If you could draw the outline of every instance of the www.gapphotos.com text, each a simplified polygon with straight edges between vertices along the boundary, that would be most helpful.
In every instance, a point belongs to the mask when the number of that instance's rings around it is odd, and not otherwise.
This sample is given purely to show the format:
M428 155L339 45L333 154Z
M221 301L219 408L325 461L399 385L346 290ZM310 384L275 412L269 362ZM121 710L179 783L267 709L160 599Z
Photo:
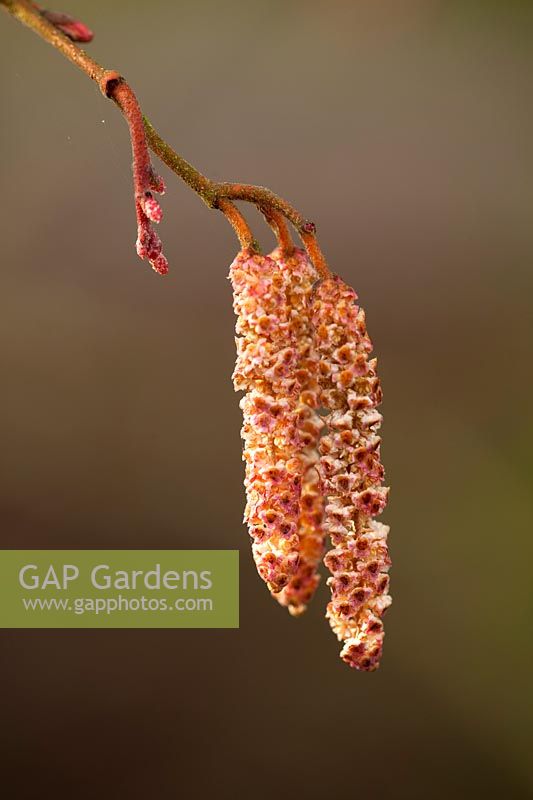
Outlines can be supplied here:
M67 598L23 598L22 602L25 610L41 612L46 611L68 612L80 615L85 613L100 614L108 614L137 611L152 612L170 611L177 612L210 612L214 610L213 600L209 598L177 598L170 600L163 598L148 598L144 596L130 598L119 595L118 597L98 598L87 597Z

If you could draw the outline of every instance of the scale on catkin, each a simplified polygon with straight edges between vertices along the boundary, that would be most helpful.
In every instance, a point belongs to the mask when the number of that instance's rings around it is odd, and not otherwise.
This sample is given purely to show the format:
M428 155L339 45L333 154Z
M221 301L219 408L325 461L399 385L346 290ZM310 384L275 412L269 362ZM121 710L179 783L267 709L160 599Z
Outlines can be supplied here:
M377 433L382 419L377 409L382 397L375 360L369 358L372 346L366 331L364 312L357 306L357 294L336 275L321 280L304 251L298 250L287 256L280 247L268 257L243 249L229 268L237 320L237 362L233 377L235 389L246 392L242 399L246 502L245 514L257 569L274 597L295 616L304 611L320 580L318 570L327 536L333 545L323 560L331 575L327 582L332 594L326 614L334 633L343 644L340 657L352 668L368 671L378 668L384 638L382 616L390 604L388 572L390 564L387 546L388 527L373 519L384 509L389 490L381 486L384 474L380 459L380 438Z

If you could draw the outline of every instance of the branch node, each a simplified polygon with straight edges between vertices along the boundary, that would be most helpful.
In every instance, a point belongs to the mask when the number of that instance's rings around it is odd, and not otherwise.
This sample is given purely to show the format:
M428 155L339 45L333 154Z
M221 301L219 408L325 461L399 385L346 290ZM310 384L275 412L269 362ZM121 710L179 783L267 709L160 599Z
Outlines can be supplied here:
M124 78L116 70L107 70L104 74L98 81L99 88L104 96L112 100L116 88L121 84L125 82Z

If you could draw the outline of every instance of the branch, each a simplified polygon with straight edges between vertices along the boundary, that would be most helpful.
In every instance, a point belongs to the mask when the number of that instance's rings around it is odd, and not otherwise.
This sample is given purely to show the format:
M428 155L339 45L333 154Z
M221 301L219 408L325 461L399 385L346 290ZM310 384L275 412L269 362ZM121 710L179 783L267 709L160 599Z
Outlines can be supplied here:
M28 0L0 0L0 4L16 19L31 29L96 82L104 95L113 100L122 112L128 123L132 147L134 190L138 229L137 250L139 256L148 260L154 269L161 274L168 272L168 263L161 251L161 241L151 224L161 221L162 210L152 193L164 193L164 181L154 172L148 151L148 147L210 207L220 210L231 224L243 249L258 250L250 228L233 201L246 201L257 206L276 233L280 247L290 251L292 244L284 219L288 220L300 236L319 275L326 278L330 273L327 264L318 244L314 223L308 221L289 203L266 188L247 184L212 181L190 164L162 139L148 120L143 116L134 92L119 72L105 69L77 45L76 41L91 41L92 34L87 27L67 15L46 11Z

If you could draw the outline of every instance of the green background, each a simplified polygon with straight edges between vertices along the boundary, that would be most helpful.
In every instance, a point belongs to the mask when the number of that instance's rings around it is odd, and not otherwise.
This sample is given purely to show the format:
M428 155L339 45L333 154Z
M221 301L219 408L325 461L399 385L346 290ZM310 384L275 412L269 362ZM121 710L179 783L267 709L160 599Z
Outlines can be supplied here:
M238 627L238 577L239 551L118 550L110 551L79 550L75 551L0 551L0 627L7 628L229 628ZM190 576L186 589L147 589L140 575L137 579L137 589L96 589L91 582L91 570L98 565L107 564L111 569L100 572L98 580L102 584L104 575L112 577L113 571L153 570L158 562L161 566L161 576L170 569L179 572L192 569L198 573L208 569L213 586L205 591L192 589ZM169 610L114 611L108 615L104 610L97 614L88 610L80 614L65 610L25 610L22 599L47 598L67 599L73 602L75 598L118 598L119 595L125 598L167 599ZM26 589L19 583L19 573L21 566L34 563L39 569L26 572L25 583L32 583L32 576L39 576L42 582L51 564L57 576L63 581L63 564L76 565L79 570L79 577L67 583L64 590L51 585L44 588ZM179 611L169 606L178 598L211 598L214 606L210 611Z

